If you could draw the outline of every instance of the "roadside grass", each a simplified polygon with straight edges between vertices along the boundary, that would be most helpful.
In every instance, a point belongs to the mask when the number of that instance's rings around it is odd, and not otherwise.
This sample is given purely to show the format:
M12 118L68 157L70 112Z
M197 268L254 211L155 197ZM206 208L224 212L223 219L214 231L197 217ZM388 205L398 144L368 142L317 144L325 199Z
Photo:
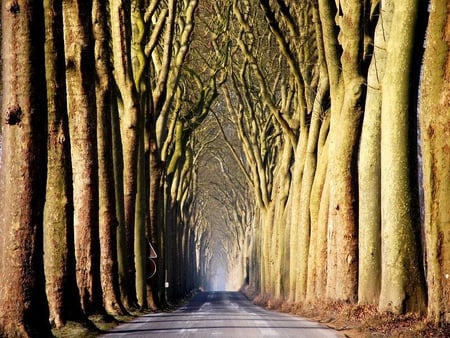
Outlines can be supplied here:
M120 316L100 315L93 315L88 318L90 320L87 322L81 322L69 321L61 328L55 329L57 328L52 329L53 335L57 338L69 338L76 337L91 338L96 337L104 333L122 323L128 322L134 319L140 315L145 313L132 313L134 314Z
M140 316L151 313L164 312L171 312L176 310L180 307L184 305L194 296L197 291L193 291L184 298L179 300L177 303L168 305L159 311L146 310L130 311L128 315L118 315L114 316L110 315L93 315L89 317L87 322L80 322L68 321L64 327L58 329L54 328L52 332L55 338L75 338L73 337L93 338L105 333L120 324L129 322Z

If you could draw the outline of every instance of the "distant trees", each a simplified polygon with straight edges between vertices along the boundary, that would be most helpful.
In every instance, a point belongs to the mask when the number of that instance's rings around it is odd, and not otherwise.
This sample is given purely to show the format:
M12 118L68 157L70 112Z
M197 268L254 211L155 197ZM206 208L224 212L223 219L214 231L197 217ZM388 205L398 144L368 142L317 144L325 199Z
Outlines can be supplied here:
M202 232L201 237L197 237L197 245L201 251L210 250L200 255L199 266L205 259L209 261L205 268L201 267L200 286L208 288L217 287L220 282L222 287L229 289L239 289L248 277L251 247L253 241L252 226L254 208L251 190L248 185L246 168L239 166L244 164L237 161L242 154L237 136L225 108L215 104L213 107L214 115L209 117L196 133L195 158L194 163L197 178L193 187L195 193L193 207L195 218L196 228ZM208 245L203 244L208 240Z

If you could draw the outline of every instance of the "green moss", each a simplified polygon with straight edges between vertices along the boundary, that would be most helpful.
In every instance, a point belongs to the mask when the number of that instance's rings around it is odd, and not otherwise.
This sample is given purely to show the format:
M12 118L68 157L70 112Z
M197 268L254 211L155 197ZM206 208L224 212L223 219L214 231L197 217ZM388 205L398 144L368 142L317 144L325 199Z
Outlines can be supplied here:
M56 328L52 329L52 333L56 338L81 337L85 338L96 337L103 333L112 329L121 323L128 322L136 318L136 315L116 316L115 317L108 315L93 315L89 317L89 322L77 322L71 321L67 322L65 326L61 328L57 329Z

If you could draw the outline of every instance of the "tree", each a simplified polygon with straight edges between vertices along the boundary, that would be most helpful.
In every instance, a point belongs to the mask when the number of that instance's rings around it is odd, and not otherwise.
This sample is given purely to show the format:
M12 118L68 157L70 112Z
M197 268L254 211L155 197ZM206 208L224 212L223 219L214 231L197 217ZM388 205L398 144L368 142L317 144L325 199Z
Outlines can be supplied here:
M3 51L10 51L3 54L2 92L2 120L3 152L0 173L0 195L2 199L0 222L1 241L0 246L0 273L2 277L0 288L0 335L6 337L51 337L48 306L45 291L43 263L43 213L45 196L47 115L47 102L44 67L44 15L42 3L31 1L13 1L3 4L2 9Z
M359 155L358 179L359 185L359 232L358 236L359 240L358 299L359 304L377 304L379 299L381 275L381 196L381 104L382 99L381 88L381 81L384 75L386 60L386 47L389 36L394 3L390 1L385 1L382 6L371 13L372 17L378 16L374 37L373 54L367 77L367 92Z
M50 0L44 2L44 7L46 30L45 55L46 61L47 96L48 108L47 183L44 213L44 261L46 288L50 313L50 323L57 328L62 327L68 319L81 319L82 313L76 282L75 269L73 222L73 204L71 180L70 136L69 138L65 81L62 7L61 3Z
M381 199L381 238L382 244L381 287L379 303L379 311L390 311L394 313L402 313L406 311L424 312L426 301L420 255L420 243L417 238L417 225L415 221L413 205L413 195L411 185L412 159L409 155L409 149L413 143L409 136L410 116L415 113L410 104L411 83L414 83L410 72L414 48L415 23L417 19L419 3L413 0L395 4L387 49L385 73L381 82L382 92L381 125L381 179L383 189Z
M420 108L419 113L422 156L424 203L423 211L426 248L428 299L428 318L436 323L450 322L450 285L448 281L450 268L450 243L448 230L450 215L450 190L448 182L450 181L450 159L449 154L450 146L448 134L450 126L448 111L450 92L449 81L450 71L448 46L449 42L449 1L432 1L426 40L423 75L420 88Z
M235 32L241 61L237 61L237 52L233 50L234 57L230 63L232 94L224 92L228 110L233 113L239 136L243 144L243 150L251 171L249 175L259 211L259 225L261 233L261 241L255 245L260 246L261 254L259 258L260 267L261 293L265 295L273 294L280 298L282 292L281 265L278 259L282 259L280 242L286 232L285 225L287 195L290 182L289 167L292 155L292 146L295 142L294 122L295 114L291 108L290 81L284 76L283 69L284 64L280 59L260 61L256 56L264 48L273 48L275 43L274 39L269 39L263 43L253 37L260 31L265 31L262 14L254 17L261 20L253 22L253 18L249 16L250 8L247 3L238 3L233 1L232 13L236 21ZM274 82L275 86L269 86L269 78Z
M81 303L83 311L87 314L103 310L100 278L100 256L98 206L98 179L97 126L95 84L94 42L92 32L92 1L67 0L63 2L64 46L66 69L67 106L69 121L73 182L74 216L74 234L77 284L79 289Z
M335 34L334 23L334 4L330 1L319 1L319 9L324 28L324 40L326 60L330 79L331 111L329 155L328 168L329 172L330 196L328 232L329 232L328 253L327 295L332 299L355 301L357 294L357 213L355 177L357 173L356 156L360 124L363 108L363 100L365 95L364 78L364 64L361 58L364 47L363 29L365 8L363 3L359 1L351 1L344 4L339 3L338 16L335 23L339 30L339 35Z
M93 5L93 31L95 39L96 83L97 136L98 157L99 215L100 262L101 280L103 295L103 302L106 312L113 314L124 314L125 310L120 298L118 279L117 242L117 231L118 223L116 215L116 202L114 186L115 184L114 177L112 149L113 145L111 128L113 83L109 31L108 27L109 19L106 2L94 0Z
M124 183L116 197L121 200L118 207L119 237L118 252L120 256L119 265L120 289L124 305L129 308L137 307L135 280L134 251L134 230L135 214L137 167L138 137L138 121L140 113L140 107L132 71L130 46L131 28L131 20L130 16L131 6L131 1L124 1L110 0L111 35L113 56L114 77L117 87L117 102L119 109L117 119L120 123L120 132L117 136L121 143L121 160L124 168L116 175L121 175L121 181L116 180L117 184Z

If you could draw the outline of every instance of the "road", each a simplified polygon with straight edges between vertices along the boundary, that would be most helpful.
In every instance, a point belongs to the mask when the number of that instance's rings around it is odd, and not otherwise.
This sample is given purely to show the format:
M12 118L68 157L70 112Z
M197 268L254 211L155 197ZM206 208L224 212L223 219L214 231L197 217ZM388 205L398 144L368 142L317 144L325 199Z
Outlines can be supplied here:
M254 305L239 292L201 292L194 296L188 304L174 312L168 313L158 313L144 315L131 322L120 325L102 337L107 338L130 337L209 337L228 337L232 338L243 337L247 338L258 337L296 337L319 338L343 337L338 333L317 323L291 315L270 311Z

